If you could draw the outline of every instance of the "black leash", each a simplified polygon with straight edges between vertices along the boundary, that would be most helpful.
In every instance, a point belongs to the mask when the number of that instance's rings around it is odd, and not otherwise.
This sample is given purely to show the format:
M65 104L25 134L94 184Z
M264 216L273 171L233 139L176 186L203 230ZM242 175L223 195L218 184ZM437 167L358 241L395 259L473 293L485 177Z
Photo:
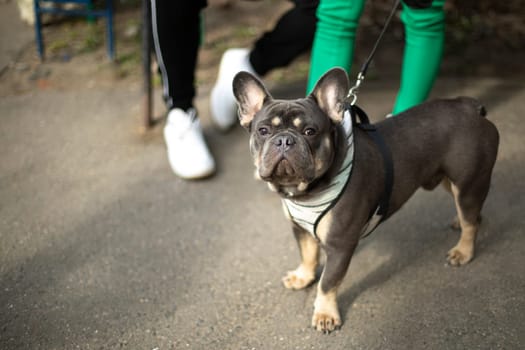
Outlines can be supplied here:
M367 133L378 147L383 159L383 163L385 174L385 181L384 190L377 207L369 216L369 223L374 215L381 217L372 227L368 227L365 236L371 233L386 217L388 210L393 184L394 170L392 156L389 148L385 142L382 136L375 126L371 124L367 115L362 109L355 104L357 100L357 95L359 88L365 77L369 66L374 56L380 42L399 5L400 0L394 0L394 3L381 32L371 52L365 61L357 77L356 83L349 91L347 97L347 101L351 101L345 104L345 108L349 111L352 119L352 123ZM356 120L359 119L359 124Z
M386 20L381 32L376 41L371 52L368 57L363 64L359 73L355 84L348 92L347 99L352 99L351 105L354 105L357 99L357 93L361 84L365 77L369 66L384 35L388 26L390 23L399 5L400 0L394 0L391 10Z

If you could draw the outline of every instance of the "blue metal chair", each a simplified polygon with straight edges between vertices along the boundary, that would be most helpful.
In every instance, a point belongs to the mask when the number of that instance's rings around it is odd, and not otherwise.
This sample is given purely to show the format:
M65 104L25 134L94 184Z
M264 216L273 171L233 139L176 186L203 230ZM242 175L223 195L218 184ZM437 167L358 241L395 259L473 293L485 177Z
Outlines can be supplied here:
M102 17L106 17L107 39L107 51L109 59L113 61L115 56L113 30L113 9L112 0L105 0L105 9L94 9L93 7L92 0L34 0L35 24L36 40L38 53L41 60L44 58L44 45L42 35L42 31L41 14L45 13L52 14L58 14L70 16ZM52 3L65 4L70 3L82 5L80 8L70 9L66 9L59 7L53 7L41 6L41 4L54 4Z

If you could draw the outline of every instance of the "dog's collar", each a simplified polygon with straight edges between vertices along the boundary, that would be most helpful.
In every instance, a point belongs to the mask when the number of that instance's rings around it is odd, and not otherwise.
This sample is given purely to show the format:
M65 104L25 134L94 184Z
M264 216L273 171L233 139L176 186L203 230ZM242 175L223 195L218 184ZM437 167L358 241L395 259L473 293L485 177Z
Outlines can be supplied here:
M283 205L287 210L289 215L294 222L301 227L317 238L316 231L317 225L322 218L337 202L348 182L353 168L354 148L353 123L349 111L345 109L343 120L341 123L345 133L347 142L346 141L347 148L345 158L338 172L328 185L313 196L306 199L296 198L282 198Z

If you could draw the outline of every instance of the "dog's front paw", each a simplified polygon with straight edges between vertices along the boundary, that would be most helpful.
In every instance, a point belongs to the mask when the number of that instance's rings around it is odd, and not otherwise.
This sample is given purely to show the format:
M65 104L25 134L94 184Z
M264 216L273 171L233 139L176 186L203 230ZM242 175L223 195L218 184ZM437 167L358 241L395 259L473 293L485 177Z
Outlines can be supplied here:
M329 333L339 328L342 323L338 312L317 312L315 311L313 315L312 322L312 326L318 331L325 333Z
M315 329L324 333L329 333L339 328L342 324L336 300L336 293L335 289L329 292L323 292L320 287L314 304L314 313L312 319L312 325Z
M467 248L463 246L457 245L448 252L447 257L447 262L452 266L460 266L466 264L472 260L474 254L473 253L473 249Z
M315 271L310 271L301 265L296 270L290 271L282 279L284 286L288 289L292 289L297 290L305 288L311 284L315 279Z

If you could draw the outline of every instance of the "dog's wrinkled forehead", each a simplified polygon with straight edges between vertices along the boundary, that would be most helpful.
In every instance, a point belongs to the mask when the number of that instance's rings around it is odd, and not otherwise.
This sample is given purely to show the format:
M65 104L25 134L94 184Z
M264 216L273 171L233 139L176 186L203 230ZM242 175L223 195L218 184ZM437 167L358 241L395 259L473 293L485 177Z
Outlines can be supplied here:
M312 123L321 124L328 121L326 117L316 104L307 99L298 99L296 100L275 100L265 105L261 111L257 115L255 119L255 123L262 123L270 125L275 128L300 128Z

